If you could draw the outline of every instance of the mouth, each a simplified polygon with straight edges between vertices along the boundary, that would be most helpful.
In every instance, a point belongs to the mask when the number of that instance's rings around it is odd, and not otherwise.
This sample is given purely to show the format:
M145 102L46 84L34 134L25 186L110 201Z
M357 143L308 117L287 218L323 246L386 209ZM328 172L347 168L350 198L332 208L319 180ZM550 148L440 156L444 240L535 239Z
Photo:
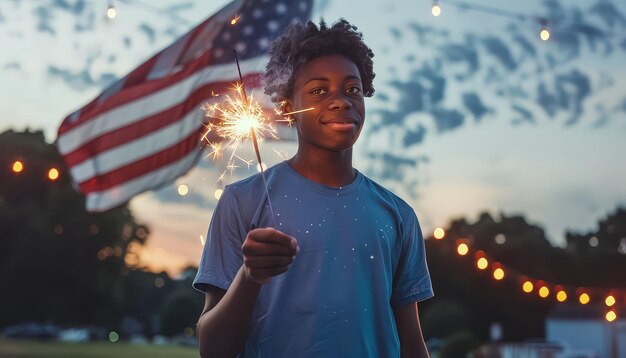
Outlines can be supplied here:
M355 120L353 119L349 119L345 118L347 119L337 119L325 121L322 121L322 124L331 128L332 129L342 131L346 131L355 129L359 123Z

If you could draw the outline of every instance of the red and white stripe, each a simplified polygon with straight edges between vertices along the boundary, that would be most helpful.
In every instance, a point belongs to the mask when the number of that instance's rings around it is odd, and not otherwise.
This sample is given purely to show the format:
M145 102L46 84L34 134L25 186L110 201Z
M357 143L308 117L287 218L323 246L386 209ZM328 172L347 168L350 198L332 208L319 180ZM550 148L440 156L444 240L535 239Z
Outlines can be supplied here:
M122 204L138 193L168 184L185 173L194 166L200 154L204 115L200 105L212 100L211 93L226 93L239 78L235 64L210 65L210 43L217 30L236 14L241 2L235 1L116 83L89 104L66 118L59 129L57 143L59 149L69 167L74 182L87 197L86 206L89 211L104 211ZM246 87L260 87L260 77L268 60L267 55L240 62Z

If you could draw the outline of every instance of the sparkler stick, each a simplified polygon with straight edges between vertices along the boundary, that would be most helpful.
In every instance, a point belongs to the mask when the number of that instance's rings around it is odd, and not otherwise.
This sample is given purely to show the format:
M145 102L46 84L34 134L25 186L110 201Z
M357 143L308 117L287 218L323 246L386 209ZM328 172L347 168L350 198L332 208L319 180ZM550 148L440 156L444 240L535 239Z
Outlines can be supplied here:
M252 126L250 129L250 134L252 141L254 149L259 165L260 172L264 185L267 197L268 204L272 218L273 226L276 227L274 213L269 193L267 182L265 177L264 170L261 158L256 135L255 131ZM243 97L245 105L248 106L248 100L244 83L237 54L237 50L233 49L237 66L239 76L240 80Z

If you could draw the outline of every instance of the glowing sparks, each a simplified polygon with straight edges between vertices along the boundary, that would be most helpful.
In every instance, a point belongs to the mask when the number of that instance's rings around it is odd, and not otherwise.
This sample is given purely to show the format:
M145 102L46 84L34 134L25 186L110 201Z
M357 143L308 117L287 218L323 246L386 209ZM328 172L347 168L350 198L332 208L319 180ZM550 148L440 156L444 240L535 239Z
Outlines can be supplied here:
M295 111L284 113L281 114L284 116L299 113L300 113L313 110L315 109L314 107L310 107L310 108L303 109Z
M288 116L294 114L310 111L315 109L315 107L312 107L304 109L289 112L285 112L283 111L287 103L286 101L282 101L278 104L278 108L275 109L275 113L279 116ZM285 122L290 126L294 123L295 119L291 117L286 118L278 120L276 121Z
M238 24L237 23L239 20L241 16L240 15L236 15L230 22L231 26L232 25Z
M207 156L209 156L215 159L221 155L224 149L230 151L227 168L230 173L239 166L234 163L235 159L239 160L249 167L251 166L252 160L246 160L237 155L236 152L242 142L255 136L260 143L268 136L278 140L277 131L274 125L265 117L262 106L251 97L246 101L244 95L242 84L236 84L233 90L236 92L236 96L226 95L224 101L220 103L206 104L204 108L207 117L213 120L206 126L206 130L201 140L207 143L211 150ZM214 143L209 140L208 135L213 132L224 139L225 143L220 142Z
M275 150L277 149L272 148L273 150L279 158L283 160L287 160L288 153L283 151Z

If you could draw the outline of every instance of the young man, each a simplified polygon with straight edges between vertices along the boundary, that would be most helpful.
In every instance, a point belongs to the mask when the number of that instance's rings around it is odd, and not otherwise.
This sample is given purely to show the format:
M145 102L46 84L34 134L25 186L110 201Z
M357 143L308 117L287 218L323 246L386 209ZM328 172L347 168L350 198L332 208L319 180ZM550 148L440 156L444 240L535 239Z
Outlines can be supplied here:
M344 19L329 27L322 21L319 28L313 23L292 26L273 45L265 77L266 92L288 112L311 107L316 109L294 115L299 140L297 153L294 157L267 170L266 175L274 216L270 211L261 176L256 175L226 187L213 216L201 263L194 287L206 293L206 303L198 323L200 350L202 357L428 357L420 327L417 302L433 296L425 255L423 239L415 213L408 204L352 167L352 148L359 135L365 120L364 96L373 95L373 52L363 43L361 34Z

